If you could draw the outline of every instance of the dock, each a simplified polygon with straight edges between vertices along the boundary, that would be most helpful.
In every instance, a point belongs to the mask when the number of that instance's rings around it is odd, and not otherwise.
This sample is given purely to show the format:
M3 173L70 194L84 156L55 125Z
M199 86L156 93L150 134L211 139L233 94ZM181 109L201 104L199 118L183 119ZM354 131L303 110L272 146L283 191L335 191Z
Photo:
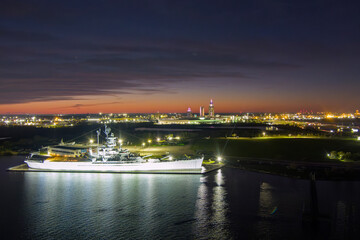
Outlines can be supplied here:
M161 170L157 171L126 171L122 172L100 171L75 171L53 170L41 169L37 169L29 168L26 163L19 165L7 169L7 171L12 172L75 172L80 173L78 172L97 173L146 173L167 174L206 174L219 169L223 167L225 165L223 164L204 164L203 163L201 172L188 170L180 170L170 171L172 170L165 171Z

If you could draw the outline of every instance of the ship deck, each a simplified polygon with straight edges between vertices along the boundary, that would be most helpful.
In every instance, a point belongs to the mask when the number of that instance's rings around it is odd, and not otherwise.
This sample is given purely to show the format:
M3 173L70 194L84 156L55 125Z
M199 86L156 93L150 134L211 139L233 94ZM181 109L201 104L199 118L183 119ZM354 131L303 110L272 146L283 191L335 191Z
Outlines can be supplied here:
M167 174L206 174L213 171L217 170L223 167L225 165L223 164L203 164L202 168L203 167L201 172L188 170L173 170L175 171L167 170L145 171L126 171L122 172L100 171L71 171L57 170L37 169L29 168L26 163L19 165L7 169L7 171L12 172L74 172L101 173L110 173L114 174L123 173L146 173Z

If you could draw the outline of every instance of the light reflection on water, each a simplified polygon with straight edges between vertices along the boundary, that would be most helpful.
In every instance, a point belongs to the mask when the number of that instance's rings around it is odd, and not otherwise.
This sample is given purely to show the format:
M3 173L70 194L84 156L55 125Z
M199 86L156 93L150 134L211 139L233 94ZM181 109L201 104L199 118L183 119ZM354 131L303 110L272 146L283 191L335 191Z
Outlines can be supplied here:
M228 227L228 220L226 217L227 211L226 194L227 196L226 190L224 186L225 180L222 174L222 170L220 168L215 174L209 175L200 179L203 184L199 186L198 192L198 196L196 204L195 221L193 229L194 234L197 239L206 239L210 238L219 239L226 239L230 238L230 233Z
M42 173L38 172L18 173L3 172L0 176L0 181L7 184L0 185L0 190L3 194L0 204L5 207L0 217L2 225L8 226L7 232L23 238L44 239L54 238L59 239L159 239L163 238L180 239L237 239L241 238L262 239L277 239L332 238L336 239L357 238L360 233L360 182L335 182L317 181L317 191L319 204L320 220L316 226L303 220L304 213L310 210L310 181L292 179L225 168L206 175L126 174L58 173ZM0 166L4 169L10 159L0 160Z
M160 237L164 234L175 237L179 234L184 234L190 236L191 232L188 228L192 224L186 224L186 221L191 220L195 211L196 193L197 189L200 184L200 175L120 174L63 173L25 173L25 197L24 202L27 221L29 226L27 234L36 238L41 238L48 235L77 236L88 238L118 238L124 236L139 238L147 236L153 238Z
M259 220L257 224L256 223L257 235L260 238L269 238L270 236L272 222L268 219L273 217L271 213L274 211L275 207L273 199L272 194L273 187L268 183L263 181L260 185L259 190L259 205L258 212Z

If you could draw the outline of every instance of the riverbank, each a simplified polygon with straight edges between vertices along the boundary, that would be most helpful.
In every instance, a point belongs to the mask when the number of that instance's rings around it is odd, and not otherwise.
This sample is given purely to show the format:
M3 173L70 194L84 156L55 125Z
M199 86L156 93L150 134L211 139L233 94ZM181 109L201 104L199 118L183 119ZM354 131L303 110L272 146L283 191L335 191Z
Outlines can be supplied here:
M252 171L301 179L308 179L310 174L311 173L315 173L317 179L322 180L343 180L360 181L360 161L340 161L323 158L319 160L308 160L302 161L298 158L287 160L272 158L277 154L270 154L270 158L248 157L243 157L242 154L248 154L249 150L240 153L234 149L235 145L230 144L230 147L224 152L234 152L239 153L239 155L231 156L222 156L227 167L243 169L243 170ZM201 152L202 148L198 148L193 146L186 145L184 146L151 146L143 148L141 147L127 147L130 151L138 153L142 155L155 154L153 155L170 154L192 154ZM211 152L205 152L205 159L210 161L217 160L214 148L207 148L214 150ZM350 140L349 143L353 143Z
M316 179L320 180L349 181L360 181L360 163L356 162L303 162L286 160L282 160L259 158L248 158L230 157L226 157L225 163L227 167L238 168L244 170L276 175L300 179L309 179L310 173L315 173Z
M346 138L341 139L339 138L243 138L231 139L219 138L217 139L202 139L193 142L192 147L196 151L212 154L216 153L220 155L232 156L246 158L258 158L282 160L289 160L299 162L328 162L328 155L335 150L337 152L341 151L345 153L349 152L354 156L360 153L360 141Z

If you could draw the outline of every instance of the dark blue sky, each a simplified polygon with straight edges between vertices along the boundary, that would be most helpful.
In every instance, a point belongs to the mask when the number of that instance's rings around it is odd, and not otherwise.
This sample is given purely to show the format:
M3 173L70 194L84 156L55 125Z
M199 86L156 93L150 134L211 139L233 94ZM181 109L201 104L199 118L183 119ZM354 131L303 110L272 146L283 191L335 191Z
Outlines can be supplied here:
M39 112L124 112L185 111L188 105L195 109L201 105L207 105L210 98L214 98L217 111L296 111L303 109L318 111L353 111L359 107L360 67L360 4L356 1L271 1L267 0L235 1L28 1L6 0L0 4L0 113Z

